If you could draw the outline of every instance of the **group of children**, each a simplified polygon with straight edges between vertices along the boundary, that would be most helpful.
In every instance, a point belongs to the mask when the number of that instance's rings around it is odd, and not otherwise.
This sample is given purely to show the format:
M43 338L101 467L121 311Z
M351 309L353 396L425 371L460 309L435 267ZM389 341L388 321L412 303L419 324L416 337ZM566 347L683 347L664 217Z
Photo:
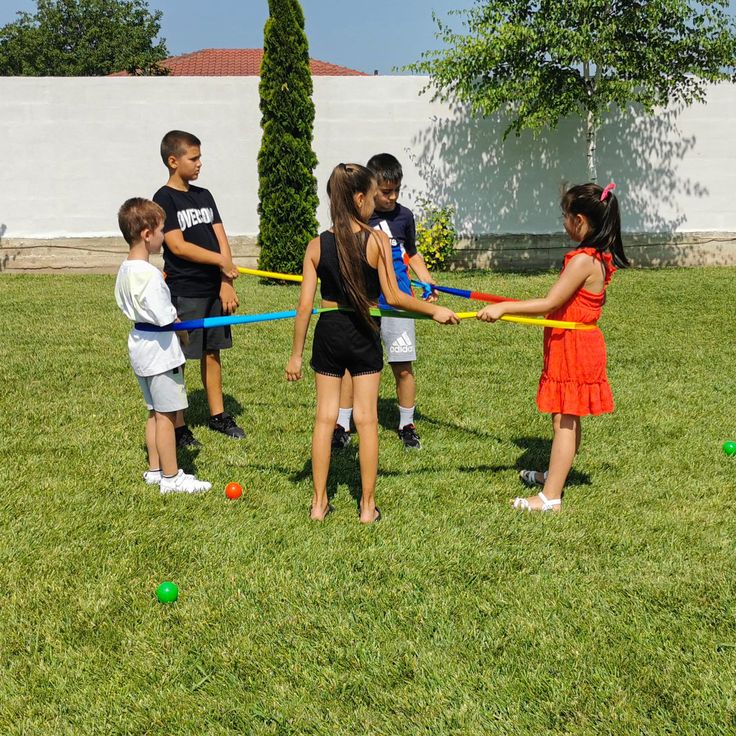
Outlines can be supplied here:
M390 153L373 156L366 166L340 163L332 172L327 185L332 226L307 245L287 380L302 378L302 357L319 280L323 309L315 326L310 364L315 375L317 402L312 444L313 494L309 518L321 521L333 510L326 493L331 454L351 442L351 419L357 429L362 492L358 512L360 523L371 524L382 518L374 499L378 460L378 398L384 346L395 378L399 412L398 436L407 449L420 449L421 442L414 423L416 339L413 319L372 315L374 307L391 307L431 317L440 324L459 324L455 312L438 304L434 292L419 300L413 296L408 268L424 283L435 284L415 244L415 222L410 210L397 202L404 172ZM181 130L164 135L160 151L170 176L152 200L128 199L119 212L120 229L130 246L130 255L120 268L116 285L116 300L129 320L159 324L233 313L239 304L232 282L238 276L224 228L211 193L192 184L201 169L200 140ZM131 364L138 378L149 413L146 432L149 466L143 480L160 486L161 493L205 491L211 485L183 472L176 463L176 448L198 443L184 422L183 411L187 405L183 379L184 359L198 359L210 411L209 427L237 440L245 434L224 410L220 351L233 345L230 327L184 332L145 332L132 328L128 341ZM530 511L559 511L564 485L580 443L580 417L613 411L613 400L607 379L605 343L600 329L570 330L546 327L544 333L544 365L536 400L540 411L551 414L554 436L548 470L522 470L519 477L528 486L542 486L538 495L514 499L513 507ZM566 255L562 275L544 298L491 304L478 311L478 320L494 322L506 314L541 315L595 325L605 299L605 290L615 269L629 265L623 250L615 185L587 184L568 188L561 201L566 233L579 245ZM163 246L166 280L147 260Z

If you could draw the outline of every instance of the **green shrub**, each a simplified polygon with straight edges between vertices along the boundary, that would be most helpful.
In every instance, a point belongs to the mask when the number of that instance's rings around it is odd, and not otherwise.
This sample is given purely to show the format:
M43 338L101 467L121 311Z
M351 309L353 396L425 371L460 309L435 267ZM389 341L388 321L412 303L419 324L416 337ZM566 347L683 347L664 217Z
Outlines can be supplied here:
M420 199L418 202L421 216L417 221L417 248L423 256L427 266L431 270L449 270L451 259L454 253L457 240L457 233L453 222L454 208L449 206L441 207L433 204L426 199Z
M312 148L314 111L307 39L304 30L304 15L298 0L269 0L270 16L265 25L263 57L259 90L263 135L258 160L259 182L259 267L264 270L291 273L300 273L307 243L319 232L316 214L318 200L313 172L318 162Z

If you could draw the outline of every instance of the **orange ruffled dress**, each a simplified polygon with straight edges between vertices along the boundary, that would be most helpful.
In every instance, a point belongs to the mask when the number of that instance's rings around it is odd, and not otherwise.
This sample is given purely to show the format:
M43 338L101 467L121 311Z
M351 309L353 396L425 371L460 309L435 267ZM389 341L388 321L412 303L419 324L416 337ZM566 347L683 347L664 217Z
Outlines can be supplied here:
M578 416L596 415L612 412L614 408L613 397L606 373L606 348L603 335L599 328L591 330L569 330L547 327L544 331L544 365L537 392L537 406L542 413L560 413ZM593 324L599 319L605 299L605 290L615 269L610 254L597 252L594 248L579 248L566 254L563 269L572 258L581 253L587 253L602 261L606 269L604 290L599 295L581 288L563 306L549 314L547 318Z

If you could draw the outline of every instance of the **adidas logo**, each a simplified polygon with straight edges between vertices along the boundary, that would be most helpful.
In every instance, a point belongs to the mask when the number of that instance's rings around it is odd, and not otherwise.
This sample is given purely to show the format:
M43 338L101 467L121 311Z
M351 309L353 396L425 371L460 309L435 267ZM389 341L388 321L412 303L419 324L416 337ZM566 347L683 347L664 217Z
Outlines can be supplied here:
M413 344L407 332L405 330L401 335L394 340L391 346L391 352L401 352L405 353L412 352L413 348Z
M393 248L399 245L398 239L394 238L389 226L386 220L382 220L373 228L382 231L389 237L391 247Z

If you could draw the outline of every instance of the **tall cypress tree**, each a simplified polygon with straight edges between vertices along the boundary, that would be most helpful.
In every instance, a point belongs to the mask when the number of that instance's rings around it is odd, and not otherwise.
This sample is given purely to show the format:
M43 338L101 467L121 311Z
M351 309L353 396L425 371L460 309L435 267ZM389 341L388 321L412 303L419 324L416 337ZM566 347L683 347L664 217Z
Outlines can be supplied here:
M260 228L258 241L260 248L259 267L265 270L293 273L300 272L307 243L318 233L316 210L318 203L314 170L318 161L312 149L314 110L307 38L304 29L304 13L298 0L269 0L269 17L264 28L264 52L259 90L263 135L258 159Z

